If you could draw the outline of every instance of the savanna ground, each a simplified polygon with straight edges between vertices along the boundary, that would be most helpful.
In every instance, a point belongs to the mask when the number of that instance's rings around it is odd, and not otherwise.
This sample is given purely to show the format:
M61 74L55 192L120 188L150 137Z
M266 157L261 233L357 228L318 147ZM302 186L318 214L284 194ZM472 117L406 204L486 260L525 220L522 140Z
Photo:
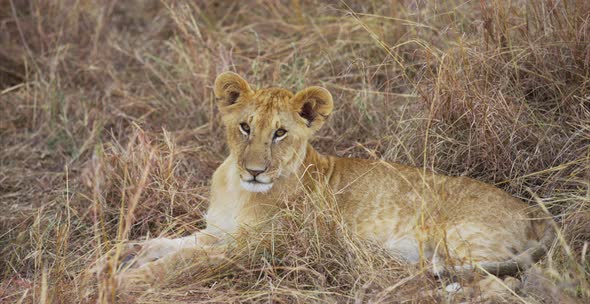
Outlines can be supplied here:
M585 0L453 1L318 1L314 0L178 1L3 0L0 4L0 284L0 302L184 302L371 303L459 301L451 296L428 293L444 285L418 265L407 265L343 234L336 219L322 207L321 198L309 197L289 209L270 249L229 254L220 266L199 265L160 280L152 289L117 292L111 273L84 287L80 273L107 251L123 241L161 235L184 236L203 227L202 217L208 203L208 180L227 154L212 95L212 83L219 71L234 70L256 85L286 87L295 91L312 84L329 88L335 99L335 112L313 143L321 152L344 156L378 158L432 169L440 173L469 176L498 186L531 204L544 204L560 228L558 238L547 257L521 276L523 283L509 302L546 303L590 302L588 243L590 239L590 2Z

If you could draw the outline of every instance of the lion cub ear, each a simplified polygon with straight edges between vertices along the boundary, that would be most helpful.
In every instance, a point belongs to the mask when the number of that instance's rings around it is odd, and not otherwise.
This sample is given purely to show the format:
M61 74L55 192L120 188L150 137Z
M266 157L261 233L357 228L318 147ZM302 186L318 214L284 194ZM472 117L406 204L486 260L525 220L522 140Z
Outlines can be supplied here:
M313 86L300 91L293 97L292 102L295 111L297 111L302 118L306 120L307 126L314 129L314 131L320 128L331 113L333 109L333 101L332 96L328 90L321 87Z
M232 72L225 72L217 76L214 85L214 93L220 107L228 106L236 103L240 96L251 91L250 87L246 80L245 80L237 74Z

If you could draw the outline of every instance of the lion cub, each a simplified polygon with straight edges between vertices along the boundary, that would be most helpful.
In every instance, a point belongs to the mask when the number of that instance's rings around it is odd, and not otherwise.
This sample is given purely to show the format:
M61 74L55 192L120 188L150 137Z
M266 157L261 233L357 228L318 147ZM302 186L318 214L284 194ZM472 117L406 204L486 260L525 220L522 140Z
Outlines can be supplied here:
M537 214L526 204L494 186L464 177L451 177L440 175L418 168L375 160L344 158L319 154L307 141L319 130L333 110L333 100L329 91L320 87L309 87L295 94L280 88L253 90L243 78L233 72L224 72L215 80L214 91L225 128L230 154L215 172L212 179L210 205L206 216L207 228L192 236L175 239L159 238L148 241L142 245L133 263L134 269L175 258L174 253L188 249L206 250L230 243L241 236L241 228L261 226L280 209L279 201L288 197L295 197L313 189L319 183L324 183L334 195L340 213L349 229L360 237L379 244L409 262L430 261L435 272L481 268L498 275L513 273L542 256L551 237L550 229L545 220L534 219Z

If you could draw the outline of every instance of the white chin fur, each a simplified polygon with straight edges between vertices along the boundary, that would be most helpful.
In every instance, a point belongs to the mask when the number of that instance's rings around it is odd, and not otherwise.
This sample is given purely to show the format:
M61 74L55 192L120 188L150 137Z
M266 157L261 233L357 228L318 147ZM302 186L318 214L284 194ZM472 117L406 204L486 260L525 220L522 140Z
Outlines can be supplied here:
M270 183L263 183L249 182L241 180L240 181L240 185L246 190L250 192L266 192L270 190L274 184Z

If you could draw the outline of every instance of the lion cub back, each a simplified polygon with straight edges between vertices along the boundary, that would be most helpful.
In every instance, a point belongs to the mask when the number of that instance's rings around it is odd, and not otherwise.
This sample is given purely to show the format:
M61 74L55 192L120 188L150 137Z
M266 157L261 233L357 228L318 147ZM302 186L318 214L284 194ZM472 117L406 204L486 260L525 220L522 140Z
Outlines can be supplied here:
M436 255L442 258L459 259L458 263L469 261L503 261L526 249L531 237L535 236L527 211L528 206L497 187L465 177L449 177L418 168L380 161L340 158L333 158L331 173L328 179L339 207L348 226L360 236L380 243L412 261L421 256L430 258Z

